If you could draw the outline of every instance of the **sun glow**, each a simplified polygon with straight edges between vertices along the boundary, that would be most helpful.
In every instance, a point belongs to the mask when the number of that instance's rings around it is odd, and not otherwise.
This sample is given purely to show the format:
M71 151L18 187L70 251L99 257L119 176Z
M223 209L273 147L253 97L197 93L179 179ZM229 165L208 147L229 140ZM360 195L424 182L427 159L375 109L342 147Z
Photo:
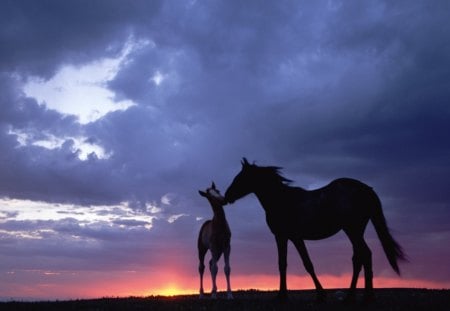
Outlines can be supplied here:
M180 288L178 285L174 284L168 284L167 286L163 286L163 287L157 290L153 291L153 294L171 297L173 296L186 295L192 294L196 293L194 289Z

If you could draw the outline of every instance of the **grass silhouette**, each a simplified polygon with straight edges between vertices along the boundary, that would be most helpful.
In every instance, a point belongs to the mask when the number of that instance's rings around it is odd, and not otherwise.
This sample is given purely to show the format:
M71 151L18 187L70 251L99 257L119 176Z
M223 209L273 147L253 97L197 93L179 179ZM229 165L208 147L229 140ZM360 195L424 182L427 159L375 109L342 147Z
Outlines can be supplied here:
M0 303L0 310L13 310L17 311L26 310L148 310L156 311L171 310L214 310L218 311L227 310L253 310L257 311L272 310L308 310L320 311L331 310L335 311L346 310L388 310L395 311L399 310L412 311L426 310L441 311L450 311L450 290L404 289L375 289L376 300L369 305L362 305L363 290L357 290L355 303L346 304L341 300L340 289L326 290L327 298L325 302L316 302L316 295L315 290L289 291L289 301L282 303L275 301L276 291L270 292L253 290L233 292L235 300L226 300L226 292L218 292L218 299L211 299L207 296L203 299L199 299L197 295L191 295L168 297L161 296L141 297L113 298L61 301L45 301L29 302L9 301Z

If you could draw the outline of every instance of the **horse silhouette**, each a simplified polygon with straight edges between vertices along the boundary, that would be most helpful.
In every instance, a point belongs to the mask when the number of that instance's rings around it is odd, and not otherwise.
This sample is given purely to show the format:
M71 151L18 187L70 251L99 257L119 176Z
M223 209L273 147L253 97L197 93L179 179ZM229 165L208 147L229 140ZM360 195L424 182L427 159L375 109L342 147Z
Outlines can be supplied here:
M207 198L213 210L214 215L212 219L205 222L202 226L199 233L198 240L199 271L200 277L200 298L204 297L203 282L203 276L205 267L204 262L205 256L209 248L211 255L211 261L210 259L209 264L212 280L212 285L211 298L216 298L217 289L216 280L218 269L217 263L223 253L225 262L224 271L226 276L227 286L227 299L233 299L230 282L230 267L229 260L231 248L230 249L231 232L224 213L223 207L226 203L224 198L216 188L216 187L213 181L212 184L205 192L199 191L200 196Z
M255 194L265 211L267 223L271 231L275 236L278 252L278 261L280 280L278 298L287 299L286 269L287 265L287 244L289 240L293 242L302 260L306 270L311 276L320 300L325 299L325 293L316 275L305 245L304 240L318 240L327 238L343 230L350 240L353 248L353 273L350 288L347 299L353 299L360 271L364 266L365 286L364 300L369 300L373 298L373 279L371 251L364 239L364 232L369 219L374 226L388 260L395 272L400 275L397 261L406 259L402 248L393 238L387 226L379 198L371 187L355 179L345 178L336 179L326 186L319 189L309 191L298 187L288 186L291 181L280 174L280 167L271 166L263 167L248 163L247 159L243 158L242 163L242 170L238 173L225 193L225 200L231 203L251 193Z

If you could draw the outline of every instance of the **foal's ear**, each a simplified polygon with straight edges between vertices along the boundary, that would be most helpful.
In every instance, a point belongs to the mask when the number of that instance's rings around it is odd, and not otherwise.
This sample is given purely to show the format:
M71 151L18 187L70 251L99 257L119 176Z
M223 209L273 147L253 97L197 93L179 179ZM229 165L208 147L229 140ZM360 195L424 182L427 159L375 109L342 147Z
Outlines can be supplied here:
M215 190L216 190L216 187L214 181L212 181L211 188Z
M198 191L201 196L206 197L207 196L206 192L204 192L200 190Z

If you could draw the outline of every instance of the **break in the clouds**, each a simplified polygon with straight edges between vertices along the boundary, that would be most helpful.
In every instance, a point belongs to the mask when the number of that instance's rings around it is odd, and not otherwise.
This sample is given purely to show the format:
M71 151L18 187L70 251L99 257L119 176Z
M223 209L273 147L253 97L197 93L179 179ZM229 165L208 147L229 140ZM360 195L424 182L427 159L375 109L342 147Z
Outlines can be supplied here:
M36 271L137 270L179 267L195 278L195 238L201 222L212 214L207 202L196 194L213 180L223 192L239 169L242 155L262 165L285 166L285 175L309 190L342 176L359 178L374 187L383 201L388 221L410 256L411 263L403 267L404 278L449 284L448 250L442 248L449 240L450 133L450 47L449 4L445 1L296 2L222 1L20 1L3 1L0 5L0 206L0 276L5 276L19 288L27 282L26 271L30 271L30 282L36 282ZM273 259L274 246L256 199L250 197L226 209L233 235L233 255L241 261L234 264L234 274L277 273ZM329 242L309 243L315 264L322 274L340 275L350 271L350 252L339 252L344 242L339 237ZM374 252L376 276L391 275L381 252ZM0 286L0 297L10 293ZM179 263L177 255L189 258ZM379 247L372 233L373 247ZM45 297L45 291L31 294ZM332 262L333 255L343 263Z

